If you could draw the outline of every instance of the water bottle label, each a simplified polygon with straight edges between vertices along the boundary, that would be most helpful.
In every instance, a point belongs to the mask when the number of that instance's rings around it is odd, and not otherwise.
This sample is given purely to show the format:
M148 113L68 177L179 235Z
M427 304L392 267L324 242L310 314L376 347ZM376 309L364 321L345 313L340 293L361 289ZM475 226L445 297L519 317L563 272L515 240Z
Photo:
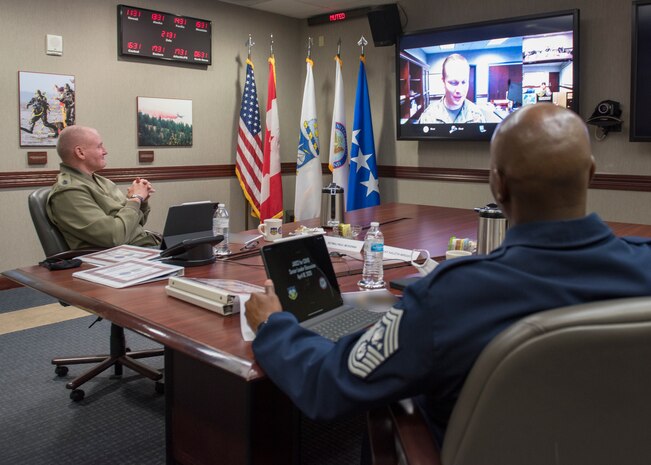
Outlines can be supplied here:
M371 252L383 252L384 246L384 244L380 243L372 243L370 248Z
M228 227L229 225L229 219L227 218L215 218L213 221L213 225L220 228Z

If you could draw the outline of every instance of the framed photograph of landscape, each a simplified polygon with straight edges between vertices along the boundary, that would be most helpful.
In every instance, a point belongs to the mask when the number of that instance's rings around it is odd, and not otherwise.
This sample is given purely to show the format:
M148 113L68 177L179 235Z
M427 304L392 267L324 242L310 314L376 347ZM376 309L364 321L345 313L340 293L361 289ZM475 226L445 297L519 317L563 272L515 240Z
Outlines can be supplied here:
M75 124L75 77L71 75L53 74L22 71L18 71L19 85L19 123L20 147L39 146L55 146L59 133L64 127Z
M192 120L192 100L145 97L137 97L138 147L159 146L192 146L193 135Z

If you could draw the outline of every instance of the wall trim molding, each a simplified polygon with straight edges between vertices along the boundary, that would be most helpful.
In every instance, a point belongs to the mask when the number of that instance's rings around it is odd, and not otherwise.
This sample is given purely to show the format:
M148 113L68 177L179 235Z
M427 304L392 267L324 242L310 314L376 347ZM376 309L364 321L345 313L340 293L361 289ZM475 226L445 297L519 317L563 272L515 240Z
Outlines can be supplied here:
M147 167L123 168L114 168L102 170L98 173L116 182L130 182L136 177L143 177L151 181L170 180L186 180L210 178L235 177L235 165L187 165L185 166ZM4 172L0 173L0 189L7 189L29 187L38 187L51 185L55 182L58 170L42 171Z
M116 182L131 182L136 176L144 177L152 181L169 180L186 180L235 177L235 164L229 164L225 165L197 165L154 167L116 168L101 170L101 174ZM379 178L405 179L431 181L484 183L488 183L488 170L482 169L470 169L423 167L380 165L378 169ZM647 192L651 192L651 176L620 174L597 173L589 187L595 189ZM58 171L51 170L45 171L34 171L6 172L0 173L0 189L31 188L52 185L56 178ZM296 172L296 163L281 163L281 174L292 175ZM322 174L329 173L328 164L322 164Z

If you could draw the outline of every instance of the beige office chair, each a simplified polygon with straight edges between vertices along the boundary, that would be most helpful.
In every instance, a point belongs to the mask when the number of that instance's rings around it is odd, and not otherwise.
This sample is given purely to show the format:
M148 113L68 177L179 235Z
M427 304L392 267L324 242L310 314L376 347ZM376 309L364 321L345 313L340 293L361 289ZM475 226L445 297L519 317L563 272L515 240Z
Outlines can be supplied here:
M375 465L386 463L464 465L549 465L554 464L627 465L648 464L651 456L651 297L644 297L597 302L552 310L529 316L501 333L484 349L467 378L450 420L440 456L418 412L408 400L369 413L369 431Z
M122 376L122 365L126 366L144 376L156 381L162 379L162 374L135 360L136 359L163 355L163 349L157 349L132 352L126 346L124 328L111 323L110 354L105 355L56 358L52 360L52 364L56 365L55 372L58 376L65 376L68 372L67 365L93 363L98 364L66 384L67 388L72 390L70 396L73 401L81 401L86 393L78 387L112 366L116 376ZM47 198L51 188L45 187L32 192L28 197L28 203L30 214L43 249L47 258L58 258L65 259L100 250L98 249L70 250L62 234L49 219L46 212L46 206ZM156 391L161 392L163 388L162 383L156 383ZM68 305L62 301L61 305Z

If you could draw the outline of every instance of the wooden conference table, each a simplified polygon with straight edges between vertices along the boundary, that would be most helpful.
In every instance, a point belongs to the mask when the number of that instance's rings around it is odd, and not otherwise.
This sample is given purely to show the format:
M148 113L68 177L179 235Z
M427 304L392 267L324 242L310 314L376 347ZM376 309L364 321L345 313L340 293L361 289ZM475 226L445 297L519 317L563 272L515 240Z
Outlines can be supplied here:
M250 343L242 340L238 316L225 317L165 295L164 281L117 290L71 277L73 270L51 272L39 265L3 272L8 278L102 317L165 345L166 444L168 464L288 464L298 462L298 415L291 403L269 380L255 362ZM367 226L370 221L379 221L387 246L428 249L433 257L444 256L450 236L476 238L477 214L472 210L393 203L346 213L345 222ZM259 254L244 254L209 265L186 269L186 276L237 279L257 284L263 284L265 274ZM335 258L334 263L342 291L355 290L361 267L359 261ZM617 235L651 236L651 226L610 223ZM413 273L414 269L405 263L386 270L387 280ZM285 235L300 225L318 226L318 219L283 225ZM238 250L238 244L232 244L232 250Z

